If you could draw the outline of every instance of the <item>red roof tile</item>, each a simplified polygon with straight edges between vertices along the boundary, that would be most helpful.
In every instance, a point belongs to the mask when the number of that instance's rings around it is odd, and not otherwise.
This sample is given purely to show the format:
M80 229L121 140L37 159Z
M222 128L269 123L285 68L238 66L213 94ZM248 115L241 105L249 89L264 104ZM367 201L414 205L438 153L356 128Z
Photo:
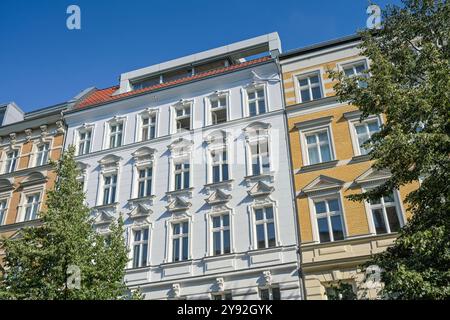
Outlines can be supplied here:
M77 109L85 108L91 106L111 102L133 96L159 89L170 87L175 85L189 82L193 80L196 80L244 68L245 67L270 60L270 57L264 57L248 61L242 63L208 71L191 76L182 78L165 83L154 85L149 87L136 90L116 95L111 95L118 90L119 86L115 86L103 89L97 89L81 100L75 107Z

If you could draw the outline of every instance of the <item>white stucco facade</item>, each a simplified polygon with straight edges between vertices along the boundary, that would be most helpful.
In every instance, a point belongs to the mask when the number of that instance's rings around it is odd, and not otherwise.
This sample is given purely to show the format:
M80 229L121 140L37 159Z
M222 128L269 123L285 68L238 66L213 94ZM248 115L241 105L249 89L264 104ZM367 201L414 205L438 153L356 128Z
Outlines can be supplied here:
M65 148L73 144L80 150L80 133L90 131L89 146L83 146L88 153L76 156L83 174L88 205L93 208L98 232L107 232L110 221L122 214L125 221L127 243L130 249L130 261L126 274L127 285L132 289L140 288L146 299L211 299L215 295L231 294L232 299L260 299L262 289L277 288L282 299L302 299L298 274L297 237L289 163L279 69L275 60L270 59L263 62L197 81L193 81L102 105L68 112L65 117L68 128ZM211 124L211 98L226 97L226 123ZM266 112L250 116L248 92L263 89ZM175 119L178 108L187 105L190 109L190 131L177 132ZM226 150L226 168L217 169L222 181L214 183L213 156ZM150 140L142 141L142 117L150 117L155 129ZM257 163L261 172L255 175L254 145L268 151L268 157ZM121 145L111 149L111 130L120 130ZM220 234L218 242L213 237L213 230ZM222 215L228 217L213 220ZM214 254L218 247L222 252ZM109 193L115 192L112 200Z

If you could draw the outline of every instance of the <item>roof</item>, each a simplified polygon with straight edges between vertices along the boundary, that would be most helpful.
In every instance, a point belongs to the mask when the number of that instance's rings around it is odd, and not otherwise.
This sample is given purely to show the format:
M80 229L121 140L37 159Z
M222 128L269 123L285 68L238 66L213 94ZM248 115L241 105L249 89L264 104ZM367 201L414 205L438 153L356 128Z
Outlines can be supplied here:
M76 110L125 99L171 87L210 77L219 75L243 69L247 67L267 62L273 59L267 56L233 65L208 71L191 76L182 78L165 83L163 83L125 93L113 95L119 89L119 85L118 85L103 89L97 89L88 94L75 105L74 109Z
M282 60L286 59L303 54L326 49L334 46L348 44L346 43L356 42L361 40L361 36L357 34L351 35L327 41L296 49L290 50L282 54L280 54L279 59Z

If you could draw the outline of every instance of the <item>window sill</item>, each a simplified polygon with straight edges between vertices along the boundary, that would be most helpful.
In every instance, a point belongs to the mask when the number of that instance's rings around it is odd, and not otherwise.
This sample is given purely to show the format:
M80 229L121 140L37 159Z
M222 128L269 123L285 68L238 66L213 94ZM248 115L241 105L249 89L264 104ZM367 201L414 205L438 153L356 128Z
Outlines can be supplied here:
M97 210L106 209L117 209L117 208L119 204L119 202L114 202L116 203L107 204L95 206L91 209Z
M372 160L371 159L369 154L365 154L367 155L360 155L352 157L349 163L350 164L358 163L368 161Z
M230 179L224 181L209 183L204 185L205 188L209 190L214 189L222 188L226 188L227 190L231 190L232 183L234 182L234 179Z
M270 183L274 181L274 171L270 171L272 172L256 175L245 176L244 179L245 181L250 182L263 180L270 179Z
M338 160L331 160L333 161L329 161L315 164L311 165L307 165L300 168L297 172L297 174L299 173L303 173L313 171L331 168L336 166L338 162Z
M188 187L190 188L186 188L178 190L167 191L166 194L166 195L170 197L180 195L191 195L194 189L194 187Z

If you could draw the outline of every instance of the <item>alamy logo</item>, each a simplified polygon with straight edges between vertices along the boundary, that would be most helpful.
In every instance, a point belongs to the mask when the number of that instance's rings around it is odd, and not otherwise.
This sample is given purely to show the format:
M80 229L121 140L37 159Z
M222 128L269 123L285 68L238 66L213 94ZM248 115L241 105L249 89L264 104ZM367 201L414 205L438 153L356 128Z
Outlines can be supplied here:
M69 30L80 30L81 28L81 10L79 6L75 5L71 5L67 7L66 13L71 15L67 18L66 23L66 25Z
M370 15L367 20L366 25L368 29L381 29L381 10L379 6L377 5L371 5L367 8L366 13Z
M69 265L66 272L69 276L67 279L66 285L68 289L72 290L76 289L77 290L81 289L81 271L79 267L75 265Z

